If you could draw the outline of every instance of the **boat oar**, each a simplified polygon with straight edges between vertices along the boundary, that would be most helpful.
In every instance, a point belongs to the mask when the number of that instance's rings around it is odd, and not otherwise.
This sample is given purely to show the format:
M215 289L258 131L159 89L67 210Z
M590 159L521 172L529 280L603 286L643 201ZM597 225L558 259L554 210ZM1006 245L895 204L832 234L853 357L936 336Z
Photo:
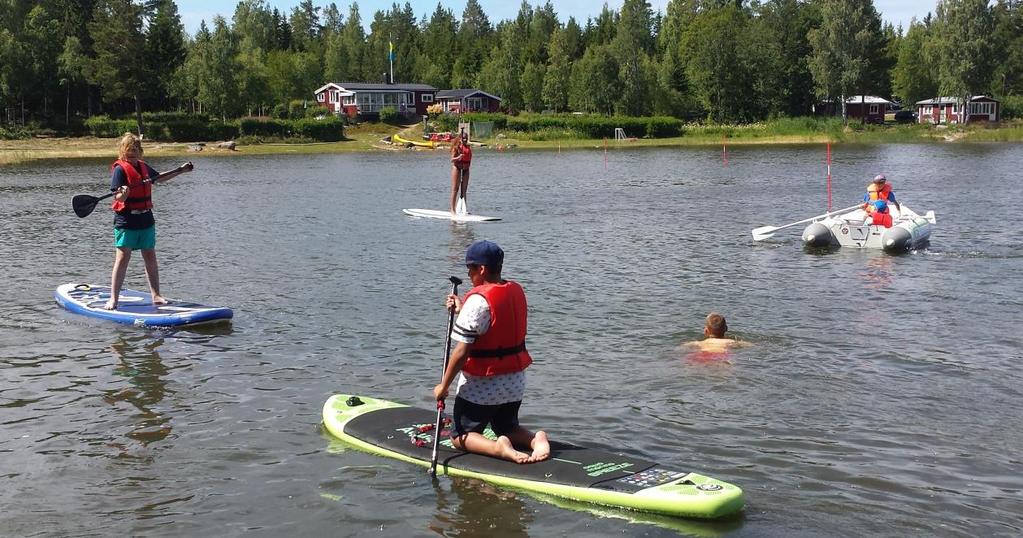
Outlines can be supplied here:
M73 197L72 203L73 209L78 217L83 218L89 215L95 208L98 202L115 195L115 191L99 197L87 195L77 195ZM175 169L160 174L155 177L144 180L143 183L154 183L169 176L176 175L183 172L192 170L193 166L191 162L188 162Z
M860 208L863 204L857 204L846 208L833 211L806 219L781 226L766 226L753 229L752 234L754 241L760 241L772 237L775 232L782 229L813 221L837 214L848 212Z
M436 469L438 457L438 447L443 425L442 423L443 413L445 406L443 398L437 401L437 413L435 425L430 469L429 471L431 476L436 477ZM451 334L453 327L455 315L453 306L449 311L449 317L446 334L445 348L445 352L442 371L442 381L445 374L449 361L451 349ZM457 295L457 288L463 281L457 277L450 275L449 280L452 284L452 294Z

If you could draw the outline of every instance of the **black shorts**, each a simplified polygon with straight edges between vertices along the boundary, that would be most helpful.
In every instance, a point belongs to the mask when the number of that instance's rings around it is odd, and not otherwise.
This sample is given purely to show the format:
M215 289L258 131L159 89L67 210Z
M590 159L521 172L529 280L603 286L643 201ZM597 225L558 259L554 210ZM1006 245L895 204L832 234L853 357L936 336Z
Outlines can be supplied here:
M522 401L518 401L496 405L482 405L471 402L460 397L456 397L454 407L454 429L451 436L460 437L470 432L483 433L487 425L489 425L497 436L506 435L514 429L519 426L518 413Z

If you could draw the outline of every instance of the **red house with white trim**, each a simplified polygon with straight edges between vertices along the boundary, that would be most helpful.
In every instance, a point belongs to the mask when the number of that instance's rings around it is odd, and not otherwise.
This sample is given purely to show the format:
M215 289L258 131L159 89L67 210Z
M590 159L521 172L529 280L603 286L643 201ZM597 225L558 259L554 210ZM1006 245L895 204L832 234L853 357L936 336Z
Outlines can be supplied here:
M326 108L332 113L351 117L358 116L378 116L381 109L392 107L407 116L426 115L426 108L434 103L437 89L425 84L347 83L329 83L314 91L317 103Z
M954 97L940 97L916 102L918 123L930 123L934 124L949 123L961 123L960 107L961 99ZM1000 117L1000 101L989 96L975 96L970 99L968 121L972 123L979 122L998 122Z

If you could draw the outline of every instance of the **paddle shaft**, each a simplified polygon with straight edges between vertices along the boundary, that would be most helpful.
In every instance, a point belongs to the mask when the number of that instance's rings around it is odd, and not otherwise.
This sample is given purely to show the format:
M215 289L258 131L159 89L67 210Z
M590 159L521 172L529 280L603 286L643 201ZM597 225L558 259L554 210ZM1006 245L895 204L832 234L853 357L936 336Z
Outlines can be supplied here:
M442 399L437 401L437 414L435 424L430 470L430 475L436 478L436 468L438 457L438 452L439 442L442 430L442 424L444 405L444 400ZM451 333L453 328L455 313L453 305L449 312L445 343L445 352L442 371L442 381L444 377L450 357L451 349ZM449 279L452 284L452 294L457 295L457 286L463 282L459 278L452 276Z
M79 195L74 197L73 202L73 208L78 216L82 218L89 215L95 208L98 202L117 194L116 190L99 197L94 197L86 195ZM189 162L175 169L159 174L156 177L144 179L142 183L154 183L160 180L192 169L192 163Z
M781 226L776 227L768 226L755 229L752 232L755 240L759 240L768 238L776 231L830 216L854 210L861 207L863 204L858 204L842 209L833 211L820 215L805 219Z

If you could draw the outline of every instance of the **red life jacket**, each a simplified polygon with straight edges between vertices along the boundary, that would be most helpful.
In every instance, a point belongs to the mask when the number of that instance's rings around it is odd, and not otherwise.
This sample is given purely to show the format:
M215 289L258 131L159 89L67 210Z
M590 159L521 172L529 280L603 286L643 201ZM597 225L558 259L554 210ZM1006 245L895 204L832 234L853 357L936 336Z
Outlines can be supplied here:
M868 187L867 191L869 195L870 201L879 200L890 201L889 195L892 191L892 187L887 183L878 191L875 183L871 183ZM875 187L872 190L871 187Z
M460 147L460 154L456 163L456 166L459 168L465 169L469 168L472 158L472 152L471 147L467 144L463 144L459 143Z
M118 212L126 210L143 210L152 208L151 193L151 183L143 181L149 178L147 165L142 161L138 161L141 172L127 161L117 160L111 165L111 172L115 166L120 166L126 177L128 188L127 198L123 200L115 200L112 205L113 211Z
M489 329L470 346L469 355L463 367L463 372L477 376L492 376L522 371L533 362L525 346L525 340L527 325L527 305L524 292L518 282L506 281L500 284L485 283L470 290L464 298L480 294L489 304L491 320Z

